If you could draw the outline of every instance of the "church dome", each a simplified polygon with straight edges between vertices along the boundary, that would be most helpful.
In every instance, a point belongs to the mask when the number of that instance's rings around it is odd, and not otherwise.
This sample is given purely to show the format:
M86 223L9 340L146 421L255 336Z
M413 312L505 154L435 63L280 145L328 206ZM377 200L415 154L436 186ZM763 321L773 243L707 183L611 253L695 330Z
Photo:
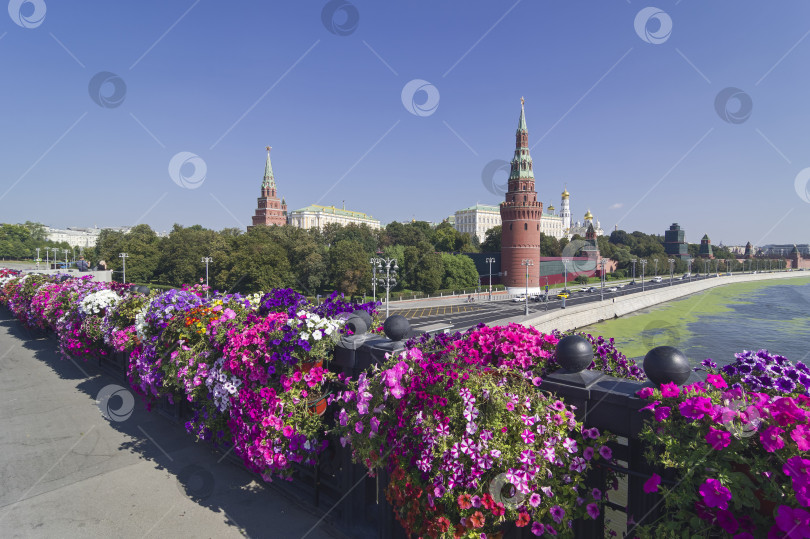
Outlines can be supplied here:
M593 216L589 210L588 210L585 215L584 218L586 220L592 220L593 218Z
M565 189L562 193L562 198L565 199L569 198L570 196L569 191L568 193L567 188L565 188Z

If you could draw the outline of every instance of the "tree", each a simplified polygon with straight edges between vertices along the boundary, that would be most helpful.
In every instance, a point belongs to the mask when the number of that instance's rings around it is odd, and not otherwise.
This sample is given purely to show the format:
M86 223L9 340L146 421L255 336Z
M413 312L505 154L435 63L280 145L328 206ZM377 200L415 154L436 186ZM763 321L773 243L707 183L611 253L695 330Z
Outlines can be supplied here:
M367 254L359 242L351 240L341 240L329 250L329 276L336 290L348 295L354 295L361 291L365 291L369 288L371 279L371 267Z
M227 276L226 284L229 290L249 293L268 290L272 288L284 288L292 286L294 281L287 254L281 246L272 241L271 227L260 226L251 228L247 233L238 237L236 241L236 248L232 257L233 265Z
M416 269L416 283L419 290L428 293L432 293L439 289L442 283L442 279L444 275L444 266L442 256L438 253L428 253L422 257L419 264Z
M131 283L145 283L150 282L154 279L161 256L159 245L160 240L155 232L146 224L135 225L128 233L123 235L121 243L121 252L128 253L127 264L127 281ZM107 260L109 268L119 271L123 270L123 261L115 252L113 260Z
M484 242L480 246L480 251L486 253L497 252L501 252L501 242L502 226L498 225L486 231Z
M478 286L479 281L479 276L474 263L472 259L465 255L454 255L442 252L441 256L444 268L444 275L441 287L447 289L460 289Z
M155 277L157 281L177 286L197 282L204 274L204 265L201 258L212 255L211 250L217 233L198 225L186 228L176 223L168 237L161 239L161 257ZM209 266L209 283L211 270Z
M554 237L541 233L540 250L541 256L556 257L562 256L562 250L559 241Z

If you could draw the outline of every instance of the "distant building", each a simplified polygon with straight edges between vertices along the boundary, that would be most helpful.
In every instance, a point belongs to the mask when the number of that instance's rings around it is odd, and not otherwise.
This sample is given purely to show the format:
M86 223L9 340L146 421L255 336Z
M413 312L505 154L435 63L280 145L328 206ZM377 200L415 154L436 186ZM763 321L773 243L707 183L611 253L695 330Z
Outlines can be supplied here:
M541 232L546 236L553 237L559 240L566 237L566 231L569 227L565 225L565 218L561 215L565 212L561 210L560 214L555 214L555 207L551 204L549 204L543 213L541 218L540 227ZM563 208L567 204L566 191L564 191Z
M337 208L334 206L329 207L317 205L312 205L290 212L289 217L289 221L290 225L300 228L308 229L315 228L322 230L325 225L329 223L334 223L344 225L353 224L360 225L364 224L373 229L380 229L380 221L365 213Z
M484 241L487 230L501 225L501 218L499 206L476 204L475 206L456 211L452 223L455 229L461 233L468 233L472 236L477 236L479 241Z
M287 209L286 202L283 198L280 202L277 196L276 187L270 159L270 152L271 146L266 146L267 153L264 176L261 188L261 195L258 199L257 208L252 219L252 226L261 226L282 225L287 224Z
M791 256L794 248L804 257L810 257L810 244L768 244L761 247L761 255L772 257L787 257Z
M686 259L690 258L688 250L688 245L685 241L685 232L680 227L678 223L673 223L664 235L664 244L665 252L669 255L678 257L682 259Z
M568 229L567 236L569 239L575 235L585 236L589 227L593 226L596 236L603 236L604 232L600 225L599 221L595 219L589 209L584 216L584 220L581 222L578 221Z
M698 254L698 257L702 258L713 259L714 257L712 250L711 242L707 234L705 234L701 241Z
M65 242L72 247L85 248L93 248L96 244L100 233L103 229L96 227L89 228L75 227L68 227L65 229L60 229L51 227L47 227L47 240L57 243ZM131 227L119 227L115 228L106 228L104 229L128 233Z

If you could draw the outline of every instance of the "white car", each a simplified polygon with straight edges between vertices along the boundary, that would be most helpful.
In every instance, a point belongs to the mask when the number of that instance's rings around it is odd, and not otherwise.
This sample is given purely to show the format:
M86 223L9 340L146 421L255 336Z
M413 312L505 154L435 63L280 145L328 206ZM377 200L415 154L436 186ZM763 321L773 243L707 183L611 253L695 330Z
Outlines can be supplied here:
M616 287L612 287L608 288L608 291L611 292L617 292L618 290L618 288Z
M651 279L651 281L656 283L660 283L663 281L662 277L655 277Z
M525 294L521 294L523 295L518 296L513 299L513 302L519 303L524 302L526 301L526 297Z

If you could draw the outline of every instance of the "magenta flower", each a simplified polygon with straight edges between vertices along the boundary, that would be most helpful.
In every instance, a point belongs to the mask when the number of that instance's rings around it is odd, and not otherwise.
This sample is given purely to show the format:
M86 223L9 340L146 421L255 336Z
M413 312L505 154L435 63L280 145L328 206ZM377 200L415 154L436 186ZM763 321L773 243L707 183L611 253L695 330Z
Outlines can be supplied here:
M586 447L583 452L583 457L587 460L591 460L594 454L594 450L593 447Z
M726 381L721 375L709 374L706 379L707 383L712 385L716 388L721 389L728 387L728 385Z
M607 446L601 446L599 449L599 454L606 460L610 460L612 457L612 450Z
M776 525L780 530L786 533L786 537L793 539L800 539L810 537L810 513L800 508L793 509L782 504L777 510L775 519Z
M784 432L782 429L774 425L770 425L763 430L760 434L760 440L764 448L769 452L773 452L784 447L784 441L780 434Z
M545 532L545 526L539 522L534 522L532 523L531 532L536 536L540 536L544 534Z
M600 511L596 503L591 503L586 506L586 510L588 514L592 519L596 519L599 515Z
M660 402L662 401L655 400L646 406L641 408L639 411L649 410L650 411L655 411L657 406L662 403Z
M654 412L655 421L660 422L666 419L670 416L671 408L663 406L662 407L656 408Z
M533 444L535 440L535 436L533 432L530 430L526 429L521 433L521 437L523 440L525 444Z
M657 492L659 486L661 481L661 477L657 474L654 473L645 483L643 486L644 493L652 493Z
M551 509L550 512L555 522L560 523L563 519L565 515L565 510L558 505L554 505Z
M799 451L810 451L810 427L804 424L800 424L795 427L791 433L791 437L797 444Z
M716 429L712 426L705 437L707 442L713 449L718 450L725 448L729 445L731 438L731 434L728 432Z
M536 492L531 494L529 498L529 504L533 507L537 507L541 502L541 496L537 493Z
M711 400L705 397L692 397L679 404L679 409L683 417L693 420L702 419L707 414L711 414L713 407Z
M708 507L716 507L722 509L728 509L728 502L732 497L729 489L723 486L719 480L711 478L709 478L700 486L699 491L705 502Z
M654 392L654 389L650 387L645 387L640 390L636 392L636 396L642 399L646 399L652 396Z
M675 383L672 382L661 385L661 389L662 397L666 398L670 398L677 397L680 393L680 388Z
M592 491L592 497L596 500L600 500L602 495L602 492L597 488L593 488Z
M739 523L730 511L726 510L719 510L717 516L717 522L720 527L728 533L731 534L735 533L739 528Z
M359 421L355 423L355 430L358 434L363 432L364 428L363 422Z

